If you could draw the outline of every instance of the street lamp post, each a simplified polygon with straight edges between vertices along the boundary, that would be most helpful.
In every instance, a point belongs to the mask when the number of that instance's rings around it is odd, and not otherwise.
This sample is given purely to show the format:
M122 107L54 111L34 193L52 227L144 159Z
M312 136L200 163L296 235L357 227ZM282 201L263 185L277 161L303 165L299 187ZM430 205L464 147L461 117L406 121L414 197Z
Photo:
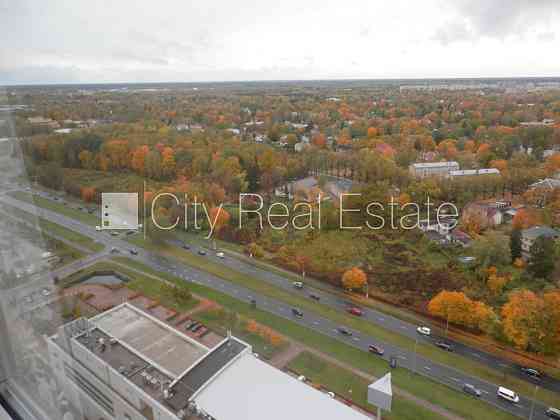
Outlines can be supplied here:
M535 385L531 406L529 420L533 420L534 411L535 405L536 396L538 389L538 385Z

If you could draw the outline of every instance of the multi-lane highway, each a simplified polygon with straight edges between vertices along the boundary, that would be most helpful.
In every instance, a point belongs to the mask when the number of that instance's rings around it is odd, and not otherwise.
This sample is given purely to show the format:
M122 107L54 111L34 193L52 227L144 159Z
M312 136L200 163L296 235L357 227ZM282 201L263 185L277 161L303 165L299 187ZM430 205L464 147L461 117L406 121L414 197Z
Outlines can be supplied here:
M397 357L399 361L399 366L407 368L446 384L459 391L466 382L482 390L481 399L502 409L520 417L529 418L533 404L530 398L522 395L518 404L512 404L497 397L496 392L498 386L456 370L452 367L434 363L413 353L355 331L349 336L342 335L338 330L339 325L311 311L306 311L302 318L293 317L292 307L287 303L257 294L251 290L175 261L144 250L139 250L138 255L131 257L156 270L169 273L185 280L204 285L246 302L255 300L259 308L297 323L305 327L334 338L366 352L371 343L385 348L384 358ZM130 244L118 237L112 237L106 232L99 232L92 227L52 211L37 208L31 204L3 195L0 199L10 205L32 213L40 214L44 218L92 238L110 248L116 247L124 251L132 248ZM258 268L232 257L219 258L210 252L205 258L212 258L238 272L250 274L284 288L292 288L290 281L278 275ZM409 337L423 339L416 334L416 326L373 310L365 309L364 314L365 319ZM343 298L318 290L313 290L313 294L320 296L321 303L344 311L349 304ZM536 401L532 418L542 420L547 418L545 413L546 407ZM310 293L305 288L300 293ZM198 252L195 247L191 252Z

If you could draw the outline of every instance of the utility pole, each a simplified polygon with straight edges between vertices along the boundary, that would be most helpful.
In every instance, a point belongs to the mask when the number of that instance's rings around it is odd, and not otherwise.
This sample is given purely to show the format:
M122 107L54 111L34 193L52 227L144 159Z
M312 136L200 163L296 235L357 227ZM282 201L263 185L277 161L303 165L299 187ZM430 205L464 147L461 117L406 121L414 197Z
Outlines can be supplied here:
M532 401L531 406L529 420L533 420L534 411L535 405L536 396L538 389L538 385L535 385Z

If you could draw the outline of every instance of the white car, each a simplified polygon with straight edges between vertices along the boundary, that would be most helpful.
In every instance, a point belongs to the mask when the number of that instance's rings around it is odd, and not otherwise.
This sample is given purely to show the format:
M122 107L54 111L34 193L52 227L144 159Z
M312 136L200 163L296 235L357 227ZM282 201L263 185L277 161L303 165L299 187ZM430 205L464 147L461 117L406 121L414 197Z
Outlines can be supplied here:
M518 403L519 401L519 396L513 391L507 388L503 387L500 386L497 391L497 396L503 399L512 403Z
M225 259L225 254L222 252L218 252L217 251L216 256L223 259L224 257Z
M429 336L431 335L431 330L429 327L423 326L421 326L417 328L417 332L422 335Z
M297 378L299 380L297 381L304 382L308 379L305 376L301 375Z
M330 392L330 391L326 393L328 396L334 399L335 397L335 396L334 392Z
M101 231L101 226L98 225L95 227L96 231Z
M293 286L298 289L302 289L304 285L303 284L302 282L295 282L294 281Z

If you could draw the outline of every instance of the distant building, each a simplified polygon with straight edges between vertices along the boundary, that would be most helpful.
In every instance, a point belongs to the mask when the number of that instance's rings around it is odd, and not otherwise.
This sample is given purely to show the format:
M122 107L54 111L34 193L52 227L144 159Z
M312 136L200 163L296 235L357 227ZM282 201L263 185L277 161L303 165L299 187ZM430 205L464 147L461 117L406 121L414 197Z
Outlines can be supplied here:
M410 165L409 170L411 175L418 178L422 178L434 176L439 177L447 177L451 171L455 171L459 170L459 164L454 161L447 161L443 162L437 162L417 163Z
M28 122L34 127L46 128L51 129L57 129L61 126L60 125L57 121L53 120L50 118L45 118L40 116L38 117L30 117L28 118Z
M487 169L483 169L461 170L454 170L449 172L449 178L455 178L471 176L490 175L500 175L500 171L495 168L489 168Z
M521 233L522 235L522 251L524 258L528 258L532 246L537 239L543 237L548 238L552 240L556 240L560 238L560 232L556 230L546 226L536 226L531 228L523 230Z
M82 410L84 418L114 420L283 420L289 419L366 420L370 418L309 385L279 370L255 356L250 345L230 335L212 348L208 348L144 311L128 303L124 303L90 319L81 318L60 327L56 335L47 338L48 355L57 381L61 386L65 397Z
M489 202L485 201L468 203L463 209L462 214L463 219L475 218L480 221L482 229L491 228L502 224L511 221L517 210L512 207L510 202L500 201Z
M560 188L560 179L550 178L546 178L530 185L528 189L542 189L550 191L557 188Z
M553 119L544 119L541 121L522 122L521 121L520 126L525 127L542 127L553 126L555 122Z
M350 180L343 178L339 178L325 175L326 181L322 187L320 187L318 177L310 176L286 184L275 189L275 196L291 199L298 198L309 202L317 200L317 195L321 194L324 200L333 200L338 201L341 194L350 191L353 184Z

